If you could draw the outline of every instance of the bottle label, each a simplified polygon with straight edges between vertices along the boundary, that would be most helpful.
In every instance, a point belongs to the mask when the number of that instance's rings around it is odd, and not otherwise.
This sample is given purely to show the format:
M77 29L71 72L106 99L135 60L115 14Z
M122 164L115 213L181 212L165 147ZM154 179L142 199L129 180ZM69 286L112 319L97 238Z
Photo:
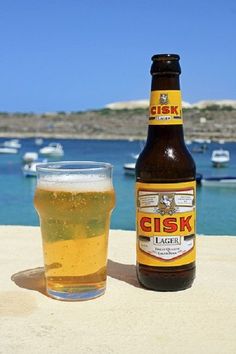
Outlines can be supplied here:
M161 90L159 91L151 91L150 101L149 120L149 125L183 125L182 113L182 109L181 90Z
M195 180L191 182L185 182L170 184L160 184L136 183L137 218L137 262L149 266L168 266L180 266L194 262L196 250L195 243L195 211L196 185Z

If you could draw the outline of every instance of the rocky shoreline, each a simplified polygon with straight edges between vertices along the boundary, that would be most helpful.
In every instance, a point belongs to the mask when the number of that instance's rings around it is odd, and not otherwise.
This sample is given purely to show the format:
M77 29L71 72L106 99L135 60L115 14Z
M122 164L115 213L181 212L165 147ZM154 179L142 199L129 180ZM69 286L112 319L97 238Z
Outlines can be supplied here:
M148 110L144 108L115 110L105 108L105 109L81 112L74 112L66 113L64 112L40 114L20 113L13 114L9 113L0 113L0 137L16 137L20 138L29 137L58 138L101 139L145 139L147 132ZM229 107L224 108L214 107L203 109L192 108L184 110L184 130L186 139L207 139L216 140L223 139L226 141L236 141L236 109Z

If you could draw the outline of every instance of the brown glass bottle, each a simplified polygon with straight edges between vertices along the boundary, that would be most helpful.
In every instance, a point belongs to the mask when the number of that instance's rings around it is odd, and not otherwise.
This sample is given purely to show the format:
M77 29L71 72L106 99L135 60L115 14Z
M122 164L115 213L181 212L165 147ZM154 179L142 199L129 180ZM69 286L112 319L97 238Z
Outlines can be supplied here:
M136 182L152 184L177 184L181 182L195 181L196 170L194 161L185 144L182 124L163 125L149 125L146 144L137 161L136 166ZM140 284L149 289L160 291L173 291L182 290L191 287L195 276L195 261L178 266L169 266L167 261L164 266L152 266L143 264L137 262L137 274ZM152 56L153 62L151 68L152 81L151 90L154 91L166 90L168 93L172 90L180 90L179 76L181 72L179 61L179 56L175 54L161 54Z

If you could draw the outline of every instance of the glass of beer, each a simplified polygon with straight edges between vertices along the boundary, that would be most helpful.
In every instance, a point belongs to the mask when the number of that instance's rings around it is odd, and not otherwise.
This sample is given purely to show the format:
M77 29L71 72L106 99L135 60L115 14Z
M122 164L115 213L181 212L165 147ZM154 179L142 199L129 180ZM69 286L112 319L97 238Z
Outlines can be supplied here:
M115 195L112 182L112 167L109 163L80 161L76 162L57 162L37 165L37 186L34 199L34 204L39 216L42 236L45 270L46 286L48 295L59 300L75 301L92 299L104 294L106 287L108 238L110 223L110 216L115 204Z

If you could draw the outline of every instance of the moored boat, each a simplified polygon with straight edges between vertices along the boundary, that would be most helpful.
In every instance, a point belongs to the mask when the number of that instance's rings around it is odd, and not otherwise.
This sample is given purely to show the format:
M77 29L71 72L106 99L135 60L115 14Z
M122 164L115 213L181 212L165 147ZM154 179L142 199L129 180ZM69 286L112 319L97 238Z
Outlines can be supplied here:
M21 148L21 144L20 144L18 139L10 139L12 140L8 140L2 143L3 146L7 148L12 148L17 149Z
M224 187L232 187L236 188L236 176L223 176L221 177L208 177L202 178L201 183L203 186Z
M220 149L216 149L218 150L213 150L211 158L211 161L213 165L213 167L224 167L229 163L230 159L230 154L228 150Z
M35 138L35 144L38 145L42 145L43 143L43 139L41 138Z
M40 149L39 152L41 155L48 156L52 156L56 157L63 156L64 154L63 148L61 144L57 143L50 143L49 145Z
M23 170L22 168L24 176L28 177L32 177L36 176L36 169L37 163L35 162L31 162L33 163L28 163L24 165Z
M14 154L18 153L18 150L16 148L4 147L0 147L0 153L3 154Z
M123 167L125 172L127 175L131 175L134 176L135 174L135 165L137 164L133 163L125 163Z
M38 160L38 153L36 152L26 152L23 156L23 163L28 163Z
M47 159L39 159L39 160L31 162L25 164L22 169L24 176L29 177L36 177L36 166L40 164L48 162L47 161Z

